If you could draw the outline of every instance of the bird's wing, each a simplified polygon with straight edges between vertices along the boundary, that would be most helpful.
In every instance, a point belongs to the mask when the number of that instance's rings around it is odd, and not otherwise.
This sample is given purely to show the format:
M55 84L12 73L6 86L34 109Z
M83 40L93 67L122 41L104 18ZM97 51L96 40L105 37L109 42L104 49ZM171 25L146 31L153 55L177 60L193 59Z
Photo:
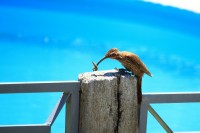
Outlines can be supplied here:
M142 71L148 75L151 76L151 74L145 65L136 54L131 53L127 56L125 57L130 59L129 60L133 63Z
M131 63L135 65L139 70L140 66L140 62L137 60L140 58L137 58L137 55L130 53L131 54L127 54L128 52L126 54L125 56L126 60L131 61Z

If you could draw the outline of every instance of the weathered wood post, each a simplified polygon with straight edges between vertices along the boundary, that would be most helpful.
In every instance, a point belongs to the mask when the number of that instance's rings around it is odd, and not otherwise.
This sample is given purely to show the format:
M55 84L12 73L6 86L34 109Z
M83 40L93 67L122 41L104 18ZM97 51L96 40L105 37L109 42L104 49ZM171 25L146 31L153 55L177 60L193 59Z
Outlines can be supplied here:
M122 75L115 70L111 70L107 71L99 71L84 73L79 75L79 79L81 83L80 104L80 112L79 129L79 133L138 133L138 118L137 99L136 78L132 77L127 73Z

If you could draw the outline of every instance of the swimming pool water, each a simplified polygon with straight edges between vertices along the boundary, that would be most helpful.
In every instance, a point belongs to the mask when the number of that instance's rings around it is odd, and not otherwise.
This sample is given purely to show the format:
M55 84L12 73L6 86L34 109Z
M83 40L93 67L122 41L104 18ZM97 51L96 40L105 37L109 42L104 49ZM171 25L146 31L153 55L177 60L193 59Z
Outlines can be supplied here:
M97 62L110 48L115 47L138 54L147 66L153 75L153 77L144 76L143 85L143 92L191 92L200 90L200 65L199 46L200 42L199 33L199 28L195 25L197 20L200 20L199 14L191 14L185 11L181 11L165 7L160 7L153 5L147 5L150 11L155 11L150 9L155 7L158 11L150 22L147 11L139 12L140 6L134 13L134 9L130 8L133 15L116 12L111 9L115 9L117 5L111 5L108 15L98 10L102 8L101 5L95 10L96 15L88 12L93 9L79 9L85 12L70 10L56 10L37 8L28 8L24 6L9 5L5 4L0 6L0 16L1 20L0 39L0 59L1 63L0 68L0 82L17 82L77 80L80 73L91 71L92 67L91 61ZM6 95L4 94L0 95L1 104L0 117L0 124L19 124L42 123L46 120L58 99L60 95L59 93L49 93L45 94L12 94ZM153 105L158 112L174 131L191 131L200 130L200 125L197 118L200 116L196 110L200 110L200 104L171 104ZM160 125L149 115L148 124L148 133L160 133L164 132ZM64 109L53 127L53 132L59 133L64 131ZM99 67L100 70L112 69L116 67L122 67L120 63L112 60L106 60ZM170 16L162 17L158 14L167 10L176 16ZM124 10L126 5L122 5ZM181 21L186 19L188 22Z

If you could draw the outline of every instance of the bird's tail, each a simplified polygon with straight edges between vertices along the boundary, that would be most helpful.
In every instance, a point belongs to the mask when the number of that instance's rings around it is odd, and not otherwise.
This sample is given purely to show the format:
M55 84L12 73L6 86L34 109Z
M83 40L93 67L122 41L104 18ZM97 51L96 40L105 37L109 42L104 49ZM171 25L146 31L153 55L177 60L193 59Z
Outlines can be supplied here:
M137 92L138 104L141 104L142 100L142 77L138 76L137 77Z

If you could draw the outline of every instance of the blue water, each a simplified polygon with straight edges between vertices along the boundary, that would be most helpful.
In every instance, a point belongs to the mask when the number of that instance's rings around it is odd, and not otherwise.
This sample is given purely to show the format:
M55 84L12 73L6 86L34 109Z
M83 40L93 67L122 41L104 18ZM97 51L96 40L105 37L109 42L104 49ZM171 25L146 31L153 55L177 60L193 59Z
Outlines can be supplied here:
M92 66L91 61L97 62L100 58L104 56L105 52L111 48L116 47L120 50L130 51L136 53L143 61L147 66L153 75L153 77L144 76L143 83L143 92L189 92L200 91L200 58L199 53L200 45L200 15L186 11L152 4L139 1L113 2L95 2L87 1L83 3L63 2L65 3L50 1L51 2L43 1L15 2L12 0L7 1L9 2L1 1L0 6L0 56L0 82L56 81L77 80L79 74L85 72L92 71ZM0 124L31 124L44 123L60 96L60 93L44 93L40 94L0 94L0 102L1 108L0 112ZM193 131L200 130L200 124L198 119L200 115L197 110L200 110L200 104L171 104L153 105L158 112L174 131ZM148 133L160 133L164 132L161 126L149 114L148 123ZM57 133L64 132L64 109L53 126L53 132ZM121 68L121 64L113 60L108 59L99 66L100 70L112 69L116 67Z

